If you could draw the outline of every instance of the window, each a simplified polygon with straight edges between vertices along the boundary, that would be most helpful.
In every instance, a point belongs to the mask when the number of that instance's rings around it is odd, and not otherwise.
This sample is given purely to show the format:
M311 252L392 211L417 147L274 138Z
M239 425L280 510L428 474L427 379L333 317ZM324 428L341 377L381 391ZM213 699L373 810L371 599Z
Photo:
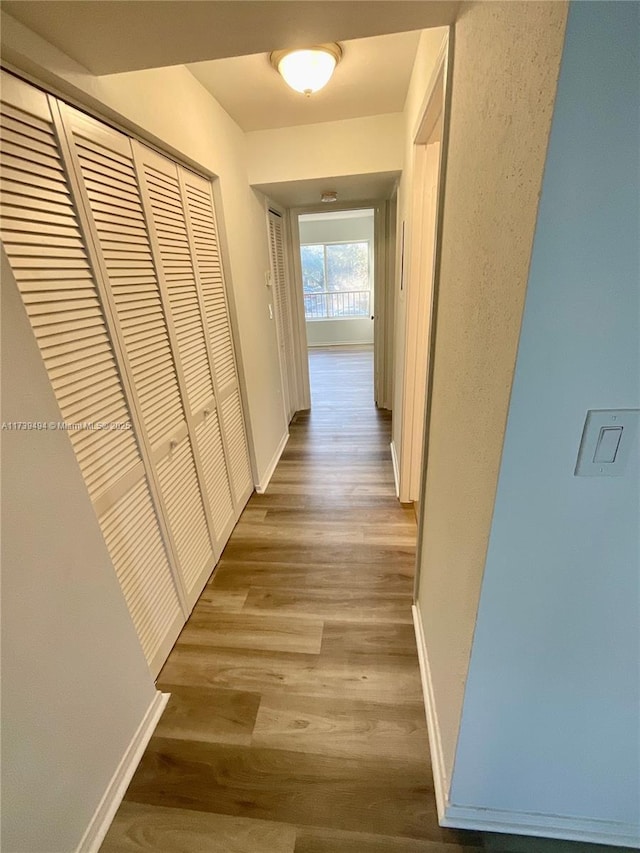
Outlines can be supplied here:
M305 313L306 320L333 319L341 319L370 316L370 306L371 288L369 254L369 241L319 244L305 244L301 246L301 258Z

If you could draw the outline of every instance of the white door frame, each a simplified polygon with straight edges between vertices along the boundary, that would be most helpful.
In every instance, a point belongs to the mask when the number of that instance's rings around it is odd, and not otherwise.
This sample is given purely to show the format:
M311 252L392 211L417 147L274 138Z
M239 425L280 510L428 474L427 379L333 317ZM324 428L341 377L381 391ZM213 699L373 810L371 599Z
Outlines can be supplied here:
M450 65L449 60L451 31L444 37L426 93L413 136L414 167L411 190L411 207L407 251L407 282L401 440L399 467L399 501L416 503L421 497L423 476L426 463L425 441L427 437L433 367L437 297L437 283L440 260L440 235L442 223L444 172L448 125L447 93L450 82ZM425 180L434 180L427 170L436 168L437 172L435 202L425 194ZM437 164L433 162L429 143L437 140L435 133L441 126Z
M268 285L271 289L271 302L275 316L276 330L281 378L283 409L286 423L289 424L293 415L297 409L297 386L295 348L295 340L292 327L293 323L291 299L288 300L289 309L285 318L286 328L281 328L279 305L279 297L276 291L277 286L271 242L270 220L272 216L279 217L281 225L284 260L284 287L291 297L291 291L288 258L288 226L285 209L266 198L265 210L269 243L269 256L270 268ZM294 346L294 358L291 364L287 358L284 341L287 336Z
M451 111L452 76L454 45L454 28L450 27L442 45L437 66L442 74L443 98L442 115L443 113L438 198L436 213L436 220L429 346L422 455L420 494L425 496L429 459L429 445L437 327L438 309L438 300L442 254L442 237L447 158L449 142L449 123ZM424 530L424 512L419 514L416 556L416 567L414 579L414 604L418 599L421 575L421 560Z

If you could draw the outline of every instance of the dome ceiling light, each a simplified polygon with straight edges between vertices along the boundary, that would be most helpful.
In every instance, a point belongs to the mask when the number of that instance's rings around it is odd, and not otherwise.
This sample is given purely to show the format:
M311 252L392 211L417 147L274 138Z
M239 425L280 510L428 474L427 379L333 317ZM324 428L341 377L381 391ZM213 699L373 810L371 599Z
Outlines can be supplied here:
M302 93L308 97L323 88L328 82L342 56L342 49L338 43L329 43L303 49L274 51L270 55L271 64L278 71L289 86L296 91Z

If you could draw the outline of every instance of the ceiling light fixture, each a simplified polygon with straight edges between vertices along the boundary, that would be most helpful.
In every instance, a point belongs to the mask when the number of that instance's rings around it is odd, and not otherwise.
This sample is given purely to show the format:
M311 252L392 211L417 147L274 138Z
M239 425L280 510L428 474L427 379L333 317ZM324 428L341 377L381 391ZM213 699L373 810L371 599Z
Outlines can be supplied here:
M289 86L296 91L304 94L308 97L323 88L328 82L342 56L342 49L338 43L330 43L297 50L285 50L275 51L270 54L270 60L273 67L278 71Z
M321 194L321 203L332 203L337 201L337 197L338 195L337 191L323 191Z

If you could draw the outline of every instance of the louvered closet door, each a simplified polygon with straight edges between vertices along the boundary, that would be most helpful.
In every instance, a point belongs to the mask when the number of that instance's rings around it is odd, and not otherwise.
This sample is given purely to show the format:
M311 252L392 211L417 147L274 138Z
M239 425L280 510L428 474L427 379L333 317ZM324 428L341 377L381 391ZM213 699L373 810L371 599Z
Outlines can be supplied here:
M230 482L225 459L216 397L214 390L213 364L208 337L203 318L204 312L199 284L194 266L179 177L179 166L167 158L134 141L134 155L141 182L143 203L146 210L154 256L164 286L168 319L175 342L182 382L186 392L187 417L196 448L201 484L207 497L206 508L219 552L227 541L236 519Z
M125 354L133 391L143 426L143 437L158 486L188 607L192 607L215 564L216 556L207 521L186 414L179 381L158 273L155 265L133 157L131 140L124 135L62 103L60 110L71 149L89 229L94 237L118 332Z
M211 182L179 166L179 175L187 217L187 225L191 241L194 266L200 287L207 337L213 368L214 384L227 464L237 513L241 510L253 489L253 485L230 320L221 261Z
M82 234L47 95L7 74L2 72L2 137L1 160L2 239L65 422L76 424L131 424L132 415L118 367L92 260ZM83 429L68 432L150 669L156 675L185 621L136 436L132 429Z
M273 211L269 211L269 236L273 290L276 313L276 321L285 406L288 423L296 412L293 403L293 392L295 380L294 367L294 352L291 322L291 312L285 265L283 225L282 217Z

